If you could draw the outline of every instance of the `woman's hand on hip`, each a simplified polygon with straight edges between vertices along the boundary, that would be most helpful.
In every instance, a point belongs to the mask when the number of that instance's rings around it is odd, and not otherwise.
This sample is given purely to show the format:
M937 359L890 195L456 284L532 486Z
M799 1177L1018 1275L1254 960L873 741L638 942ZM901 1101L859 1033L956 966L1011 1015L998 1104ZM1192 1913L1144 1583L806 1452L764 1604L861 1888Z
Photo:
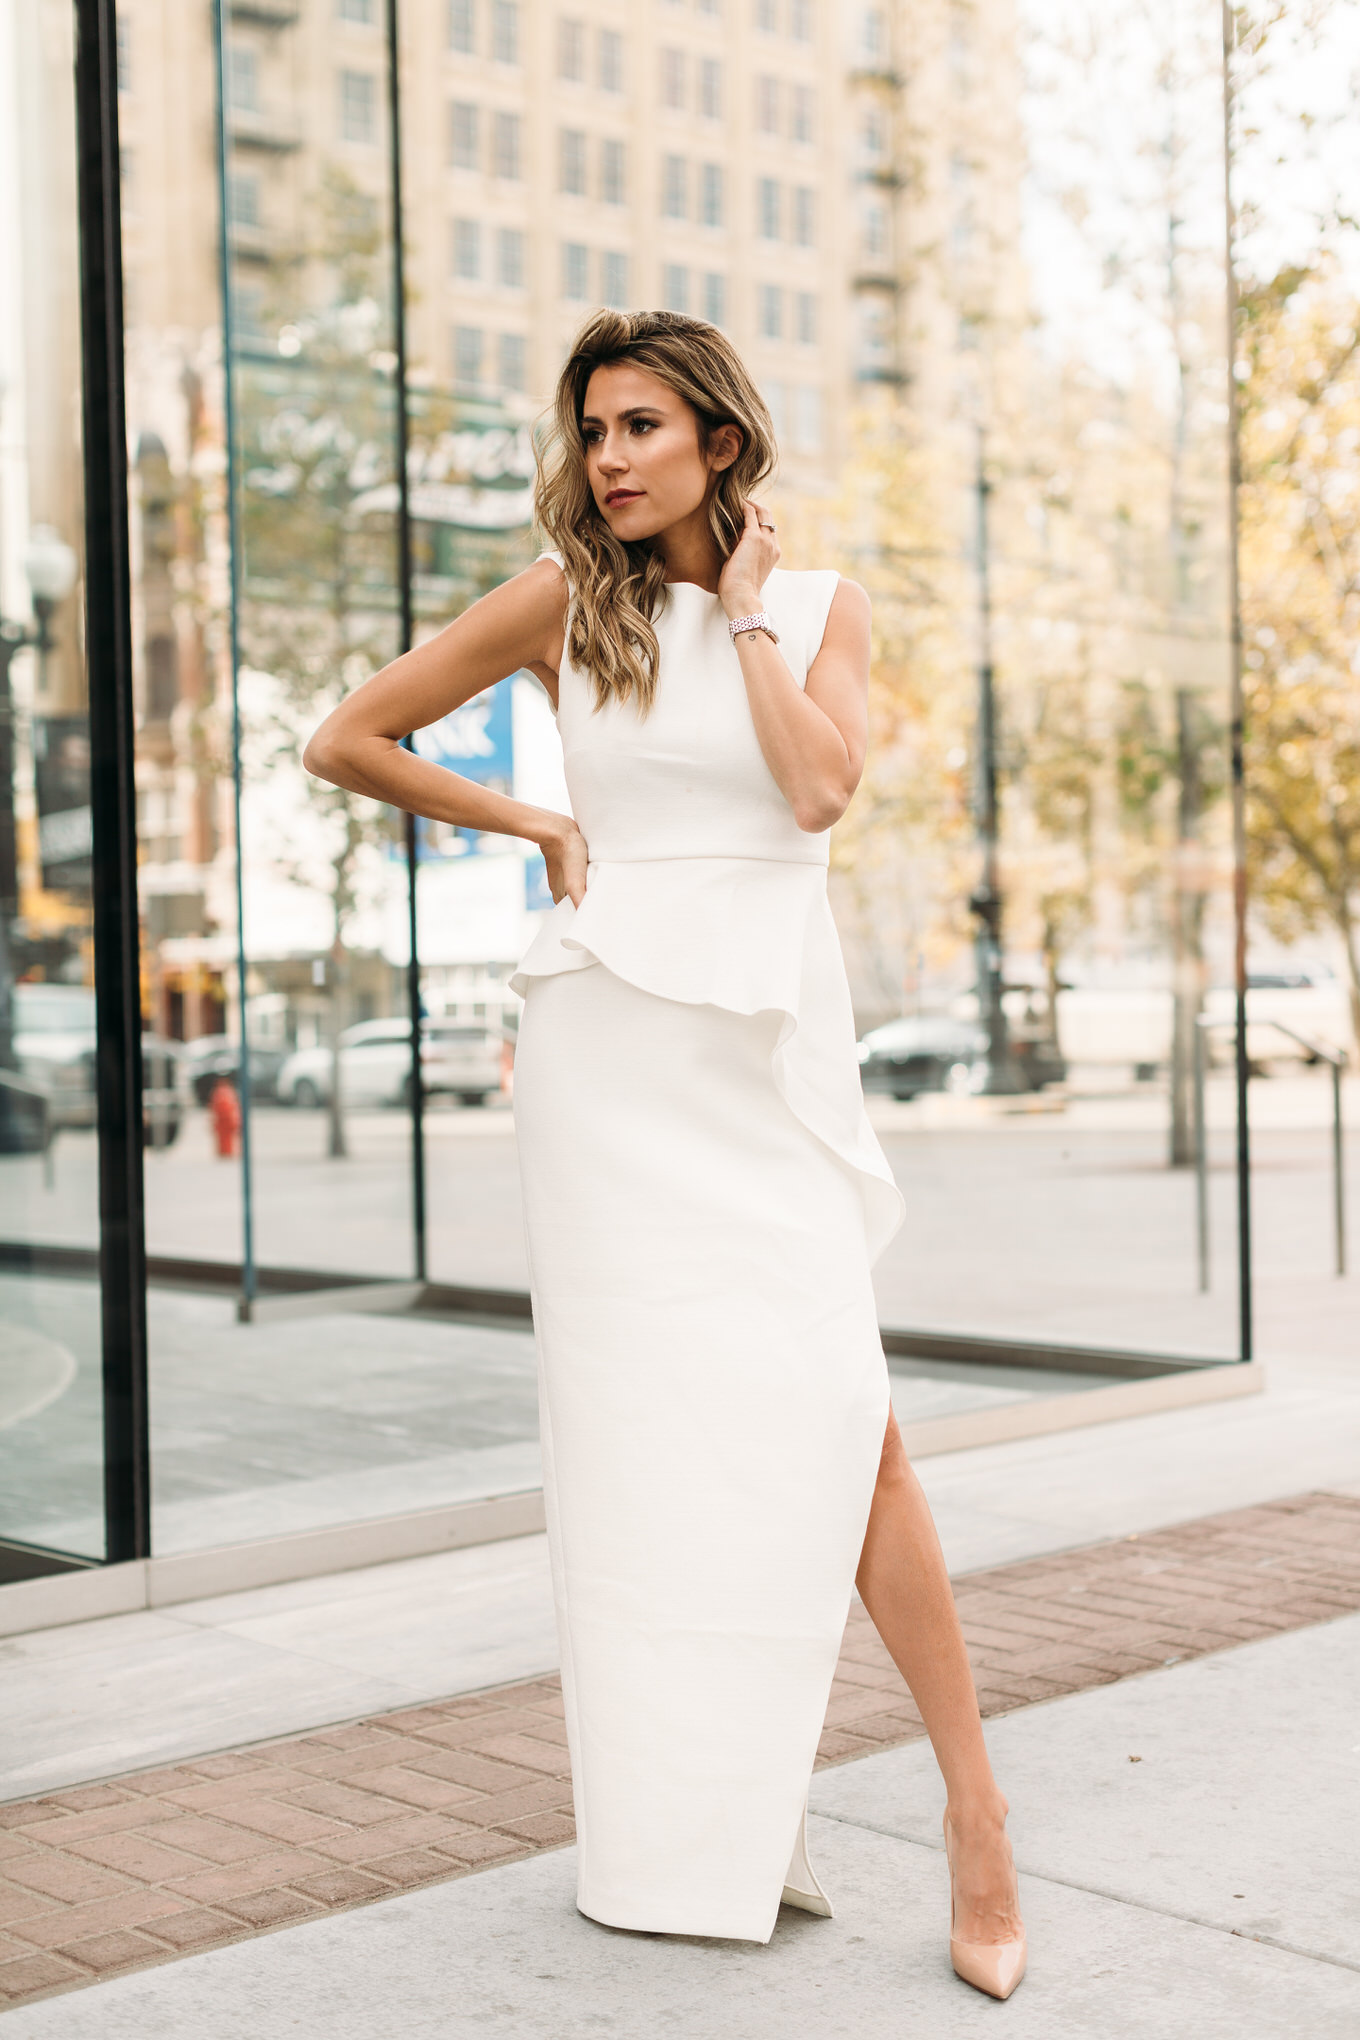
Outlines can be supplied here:
M744 528L720 575L718 593L730 620L762 609L762 591L765 581L781 557L776 528L768 510L763 506L747 502Z
M549 886L555 904L568 897L578 908L586 892L588 852L585 838L570 818L562 817L560 831L555 831L540 838L540 847L544 855Z

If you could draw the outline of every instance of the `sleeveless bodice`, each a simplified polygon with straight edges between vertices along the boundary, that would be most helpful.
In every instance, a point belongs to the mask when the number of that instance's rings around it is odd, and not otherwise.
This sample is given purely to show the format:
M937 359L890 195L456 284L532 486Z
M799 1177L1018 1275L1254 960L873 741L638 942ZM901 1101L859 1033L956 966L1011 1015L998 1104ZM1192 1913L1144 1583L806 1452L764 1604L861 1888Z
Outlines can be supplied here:
M827 896L829 832L802 832L760 751L739 662L719 598L691 584L674 584L655 623L661 651L656 698L647 717L631 702L595 708L592 685L564 659L559 673L558 722L572 812L589 849L586 893L579 906L565 897L547 914L509 983L523 997L534 979L600 965L636 988L677 1002L778 1017L771 1055L776 1086L791 1110L851 1170L862 1196L871 1260L901 1222L904 1205L864 1111L849 987ZM763 593L790 672L802 687L822 641L838 574L774 572Z
M695 857L736 857L828 865L830 832L803 832L765 761L752 719L740 664L720 599L692 583L672 584L654 621L660 647L657 691L649 714L641 717L634 702L609 701L595 709L593 683L564 657L559 677L558 724L572 809L594 862L626 862ZM780 639L781 652L800 687L819 649L839 576L834 572L776 572L767 581L763 598Z

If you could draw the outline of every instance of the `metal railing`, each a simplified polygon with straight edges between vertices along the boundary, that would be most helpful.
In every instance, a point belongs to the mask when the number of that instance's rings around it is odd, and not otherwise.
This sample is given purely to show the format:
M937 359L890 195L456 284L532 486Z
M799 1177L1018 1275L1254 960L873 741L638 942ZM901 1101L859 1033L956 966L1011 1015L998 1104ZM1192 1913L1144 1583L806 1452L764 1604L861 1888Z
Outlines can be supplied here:
M1346 1052L1313 1039L1275 1019L1251 1019L1251 1028L1270 1027L1297 1043L1313 1059L1329 1065L1333 1103L1332 1126L1333 1208L1336 1276L1344 1276L1347 1271L1344 1138L1341 1077L1348 1061ZM1236 1021L1198 1016L1194 1060L1194 1116L1199 1292L1206 1293L1210 1285L1210 1262L1207 1135L1205 1106L1206 1036L1215 1028L1236 1036Z

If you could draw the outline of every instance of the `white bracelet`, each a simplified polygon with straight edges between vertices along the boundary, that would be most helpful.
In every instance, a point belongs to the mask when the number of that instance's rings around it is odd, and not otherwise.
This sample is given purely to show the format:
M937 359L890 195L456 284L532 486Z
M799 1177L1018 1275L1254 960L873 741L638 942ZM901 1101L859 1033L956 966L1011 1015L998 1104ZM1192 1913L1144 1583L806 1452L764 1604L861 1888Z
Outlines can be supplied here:
M769 614L764 610L734 619L730 619L728 625L730 638L734 641L741 633L762 631L777 645L779 639Z

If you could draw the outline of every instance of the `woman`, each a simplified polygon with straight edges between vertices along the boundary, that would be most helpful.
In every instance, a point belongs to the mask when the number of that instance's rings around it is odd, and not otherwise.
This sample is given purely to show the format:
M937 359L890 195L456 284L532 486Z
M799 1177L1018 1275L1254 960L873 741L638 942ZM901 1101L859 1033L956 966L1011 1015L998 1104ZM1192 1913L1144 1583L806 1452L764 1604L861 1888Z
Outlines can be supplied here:
M350 789L444 822L527 838L543 851L555 905L511 982L523 996L515 1106L540 1371L544 1478L578 1828L580 1910L615 1927L768 1941L780 1901L830 1914L805 1852L806 1792L854 1581L916 1699L947 1781L954 1968L992 1996L1006 1997L1023 1974L1025 1949L1002 1799L990 1772L965 1650L933 1524L892 1415L868 1268L902 1219L902 1200L862 1108L846 975L825 895L829 831L855 792L866 748L869 600L834 573L781 573L776 529L754 496L774 465L770 416L732 346L714 327L669 313L605 313L588 322L562 372L536 514L554 550L349 696L306 747L308 769ZM512 671L528 668L554 700L574 816L543 812L420 760L400 743Z

